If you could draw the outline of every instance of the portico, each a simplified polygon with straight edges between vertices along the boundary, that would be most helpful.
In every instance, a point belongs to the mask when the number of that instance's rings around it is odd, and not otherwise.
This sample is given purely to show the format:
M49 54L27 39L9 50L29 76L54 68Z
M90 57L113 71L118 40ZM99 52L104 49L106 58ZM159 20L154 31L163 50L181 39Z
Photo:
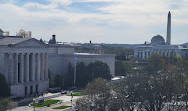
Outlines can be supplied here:
M2 62L0 65L0 72L4 75L5 75L6 80L10 87L12 97L13 96L20 96L20 97L32 95L36 93L44 93L48 88L48 46L45 44L35 39L31 38L2 38L4 39L0 39L0 61ZM8 40L8 43L4 44L5 40L7 42ZM1 64L4 63L4 65ZM12 43L11 45L9 44Z
M11 84L25 83L35 81L46 80L49 78L45 75L47 75L48 71L45 59L45 56L47 56L47 53L5 53L4 56L5 61L7 61L6 66L4 67L9 67L6 70L7 73L8 71L8 83Z

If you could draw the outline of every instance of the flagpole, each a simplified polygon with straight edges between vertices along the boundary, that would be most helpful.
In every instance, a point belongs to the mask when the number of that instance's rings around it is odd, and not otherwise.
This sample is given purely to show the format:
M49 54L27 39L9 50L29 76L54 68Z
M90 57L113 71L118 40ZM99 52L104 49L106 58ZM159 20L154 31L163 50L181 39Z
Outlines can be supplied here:
M76 83L76 64L77 56L75 54L75 63L74 67L75 65L74 70L74 87Z

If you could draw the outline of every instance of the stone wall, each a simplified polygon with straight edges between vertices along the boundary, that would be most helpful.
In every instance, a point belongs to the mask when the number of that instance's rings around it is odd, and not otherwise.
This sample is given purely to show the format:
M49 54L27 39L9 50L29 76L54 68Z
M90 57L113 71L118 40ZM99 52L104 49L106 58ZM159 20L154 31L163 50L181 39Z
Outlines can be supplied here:
M66 75L68 68L69 62L73 67L74 65L74 55L72 54L49 54L48 59L48 68L50 72L52 77L56 77L54 76L58 74Z
M11 96L16 97L22 97L32 95L36 92L36 87L38 87L38 93L41 94L46 92L46 91L49 87L49 82L48 80L44 81L46 80L42 81L40 81L27 83L21 84L14 84L10 86L11 94ZM25 87L27 87L27 94L25 94ZM32 87L32 94L30 94L31 90L31 85Z
M74 48L66 48L58 46L53 46L55 47L49 47L48 54L49 54L48 57L48 68L50 72L52 77L55 77L55 75L60 74L65 75L67 73L69 62L73 67L74 65Z
M74 68L75 62L75 54L77 57L77 62L83 62L87 65L92 62L99 61L106 63L109 66L110 70L110 74L111 72L112 76L115 76L115 55L111 54L95 54L79 53L75 53L74 55L74 49L72 48L53 47L52 47L49 48L48 64L48 68L51 73L52 77L56 77L54 76L58 74L66 75L67 73L69 62Z

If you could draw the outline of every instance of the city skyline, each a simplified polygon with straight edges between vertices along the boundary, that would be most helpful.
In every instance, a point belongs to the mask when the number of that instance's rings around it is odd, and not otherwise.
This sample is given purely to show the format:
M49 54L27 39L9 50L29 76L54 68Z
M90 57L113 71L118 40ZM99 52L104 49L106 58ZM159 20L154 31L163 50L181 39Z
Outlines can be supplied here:
M0 19L1 21L0 28L5 31L10 31L10 35L14 35L21 29L29 30L32 31L32 37L39 39L49 40L52 34L56 34L57 40L64 42L72 42L89 43L90 39L94 43L109 43L132 44L141 44L150 40L154 36L158 34L162 35L166 40L167 18L168 11L171 11L172 17L172 44L181 44L187 42L187 38L188 34L186 30L188 26L188 15L187 13L188 9L187 7L188 1L184 0L176 1L178 0L142 0L144 1L136 0L93 0L29 0L0 0L0 12L1 14Z

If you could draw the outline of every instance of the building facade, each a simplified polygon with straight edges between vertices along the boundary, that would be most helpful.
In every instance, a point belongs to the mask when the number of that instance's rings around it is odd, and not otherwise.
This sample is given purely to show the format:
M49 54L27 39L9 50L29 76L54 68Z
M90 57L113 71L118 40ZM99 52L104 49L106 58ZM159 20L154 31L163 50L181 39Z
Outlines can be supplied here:
M159 54L166 56L179 56L177 55L184 57L188 57L188 48L183 48L182 46L174 45L156 45L154 46L142 46L135 48L134 53L134 57L140 59L144 59L150 56L152 53Z
M148 57L153 53L162 54L160 55L169 56L179 56L177 55L184 57L188 57L188 49L187 47L183 47L178 45L171 45L171 14L169 11L168 16L167 30L167 34L166 43L163 37L159 35L154 36L151 40L151 42L145 42L144 46L140 46L135 48L134 51L134 57L140 59L144 59Z
M22 97L32 95L36 93L43 93L47 90L49 85L48 76L48 46L41 42L33 38L23 38L18 36L12 37L2 37L1 35L0 42L0 73L4 75L9 86L11 94L11 96L20 97Z
M56 45L49 45L49 60L48 58L49 63L48 67L50 72L52 76L54 76L58 74L66 75L68 70L68 65L71 64L74 68L75 66L75 55L77 58L76 62L83 62L87 65L92 62L100 61L105 63L109 66L110 70L110 73L114 78L115 74L115 55L111 54L98 54L80 53L75 53L75 52L74 48L66 47L62 45L58 44L54 44Z
M66 74L68 70L68 65L71 64L74 68L74 48L69 48L58 45L50 45L49 48L48 53L49 51L49 58L48 56L49 60L48 58L49 63L48 66L49 72L50 72L52 77L54 77L58 74L66 75Z

